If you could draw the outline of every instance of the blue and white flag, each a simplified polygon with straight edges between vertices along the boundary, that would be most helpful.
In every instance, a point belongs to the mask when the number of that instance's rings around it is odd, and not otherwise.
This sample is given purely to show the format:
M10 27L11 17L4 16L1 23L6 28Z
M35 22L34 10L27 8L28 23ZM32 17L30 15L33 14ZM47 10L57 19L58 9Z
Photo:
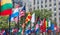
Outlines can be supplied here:
M18 16L19 16L19 9L17 7L16 10L15 8L13 12L10 16L9 19L10 21L14 21L14 18Z

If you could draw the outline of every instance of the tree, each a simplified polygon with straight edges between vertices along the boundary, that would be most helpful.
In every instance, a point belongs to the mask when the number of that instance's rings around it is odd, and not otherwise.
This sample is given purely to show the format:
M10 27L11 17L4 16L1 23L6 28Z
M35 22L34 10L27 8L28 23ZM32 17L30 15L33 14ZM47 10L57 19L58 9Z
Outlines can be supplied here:
M35 12L36 18L39 16L41 19L46 18L50 18L52 15L52 11L46 10L48 9L42 9L40 10L34 10L33 13Z

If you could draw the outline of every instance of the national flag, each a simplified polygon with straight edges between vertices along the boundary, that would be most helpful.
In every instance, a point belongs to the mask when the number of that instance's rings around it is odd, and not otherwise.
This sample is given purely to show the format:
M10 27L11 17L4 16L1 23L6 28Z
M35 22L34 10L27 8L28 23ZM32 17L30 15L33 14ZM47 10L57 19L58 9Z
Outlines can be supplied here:
M31 23L31 31L34 32L34 28L35 18L35 13L32 14Z
M18 22L18 17L16 17L13 19L16 23L17 25Z
M54 30L57 30L57 25L55 25L54 28Z
M36 24L35 31L37 34L39 31L39 24Z
M49 20L48 23L48 27L51 27L51 20Z
M20 27L20 29L18 31L18 35L22 34L22 27Z
M20 10L20 16L19 17L25 16L26 9L25 6L21 9L23 10Z
M32 14L31 23L33 23L35 22L35 13Z
M10 16L9 19L10 21L14 21L14 18L19 16L19 9L17 7L16 10L15 8L13 12Z
M54 23L52 23L50 28L52 32L53 30L54 32Z
M41 32L46 32L46 18L44 18L43 21L43 25L41 26L40 27Z
M40 24L41 27L43 25L43 21L41 19Z
M50 27L49 26L47 30L48 32L51 31L53 32L54 30L54 23L51 22L51 26Z
M29 26L25 31L26 34L30 34L31 32L31 30Z
M2 34L5 35L6 35L6 34L5 30L2 30Z
M12 0L1 0L0 5L1 3L0 8L1 8L0 12L0 16L11 15L12 13L12 6L13 8Z
M43 21L43 26L44 30L43 28L44 31L42 32L46 32L46 24L47 26L46 22L46 18L44 18Z
M27 24L31 19L31 15L29 11L27 18L26 16L25 24L26 23Z

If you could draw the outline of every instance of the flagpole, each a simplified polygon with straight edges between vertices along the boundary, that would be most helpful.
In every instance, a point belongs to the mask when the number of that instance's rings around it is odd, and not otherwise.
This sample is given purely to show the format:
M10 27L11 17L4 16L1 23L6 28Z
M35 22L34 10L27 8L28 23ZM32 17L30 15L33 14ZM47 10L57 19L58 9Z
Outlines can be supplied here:
M19 29L19 13L18 15L18 31ZM19 8L18 6L18 10L19 12Z
M10 20L8 20L9 26L9 35L10 35ZM9 16L10 16L10 15L9 14Z

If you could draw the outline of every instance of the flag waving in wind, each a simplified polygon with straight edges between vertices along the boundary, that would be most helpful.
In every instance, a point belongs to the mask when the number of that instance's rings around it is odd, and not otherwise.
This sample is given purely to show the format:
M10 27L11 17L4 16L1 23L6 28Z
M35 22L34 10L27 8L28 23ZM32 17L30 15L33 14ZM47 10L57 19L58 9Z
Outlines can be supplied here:
M25 6L21 9L23 10L20 10L20 16L19 17L25 16L26 9Z
M14 18L19 16L19 9L17 8L15 9L14 10L10 17L9 18L10 21L14 21Z
M0 0L0 5L1 3L0 8L1 8L0 11L0 16L11 15L12 13L12 6L13 8L12 1L10 0Z

